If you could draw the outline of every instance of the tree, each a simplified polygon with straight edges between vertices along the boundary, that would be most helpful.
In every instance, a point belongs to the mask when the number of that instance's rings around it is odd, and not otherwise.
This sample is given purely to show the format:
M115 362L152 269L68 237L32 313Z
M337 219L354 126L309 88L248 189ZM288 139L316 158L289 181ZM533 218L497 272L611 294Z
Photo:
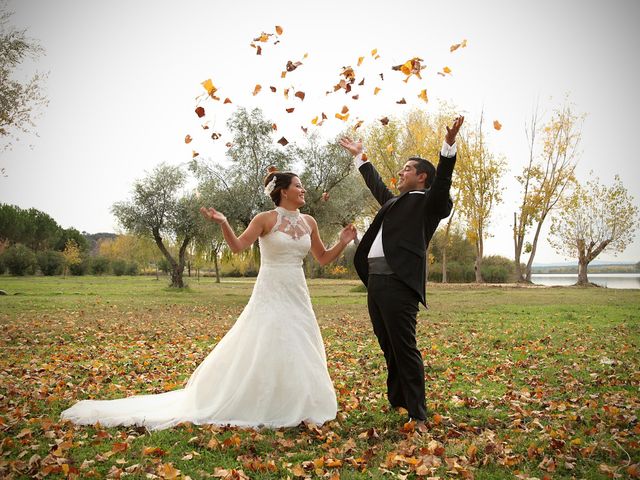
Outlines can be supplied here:
M556 110L541 132L538 131L538 109L533 113L530 125L527 128L527 137L529 145L529 160L522 173L516 178L523 188L522 199L518 212L514 212L514 221L513 230L516 277L517 281L531 282L532 267L542 226L549 214L558 204L575 180L574 173L577 161L577 149L581 136L581 128L580 123L583 117L575 115L570 105L565 105L562 109ZM525 242L527 229L536 224L533 242ZM521 267L521 253L530 253L524 276ZM542 134L542 151L538 156L536 152L538 132Z
M588 285L587 268L590 262L606 249L619 253L623 252L633 239L638 219L638 208L616 174L613 185L609 187L600 184L598 178L590 179L584 187L579 185L570 197L564 201L552 223L550 242L557 252L578 259L578 285Z
M34 40L28 37L25 30L16 29L8 24L13 12L6 11L6 1L0 4L0 138L6 143L4 148L11 148L10 138L17 139L16 131L26 133L34 126L34 121L41 107L46 106L48 102L43 91L43 85L46 75L37 73L29 80L22 82L14 78L17 67L29 58L36 58L43 53L42 47ZM4 173L4 169L1 169L0 173Z
M458 137L458 160L456 166L456 174L459 178L459 209L464 216L468 227L468 236L474 243L476 251L476 258L474 267L476 282L482 282L482 264L484 239L488 234L488 229L493 208L497 204L501 202L501 179L505 171L505 163L503 159L495 157L489 150L484 139L483 124L483 116L482 114L476 130Z
M81 252L80 248L77 243L72 239L68 239L66 243L64 250L62 253L64 257L64 277L66 277L70 267L73 265L79 264L81 261Z
M146 178L135 182L132 201L118 202L113 205L112 212L125 229L134 234L152 238L157 246L171 266L171 287L184 288L183 276L186 248L204 222L200 218L198 211L199 205L194 195L179 196L178 190L184 186L186 178L180 168L160 163ZM176 255L169 251L170 241L175 241L178 250Z

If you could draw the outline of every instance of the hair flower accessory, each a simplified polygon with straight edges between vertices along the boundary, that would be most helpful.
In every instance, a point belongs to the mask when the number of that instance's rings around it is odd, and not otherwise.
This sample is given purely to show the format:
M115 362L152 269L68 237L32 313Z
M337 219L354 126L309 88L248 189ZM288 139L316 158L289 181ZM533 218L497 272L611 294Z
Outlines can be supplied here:
M271 181L266 185L264 189L264 193L266 196L270 196L274 189L277 180L277 176L275 175L274 175Z

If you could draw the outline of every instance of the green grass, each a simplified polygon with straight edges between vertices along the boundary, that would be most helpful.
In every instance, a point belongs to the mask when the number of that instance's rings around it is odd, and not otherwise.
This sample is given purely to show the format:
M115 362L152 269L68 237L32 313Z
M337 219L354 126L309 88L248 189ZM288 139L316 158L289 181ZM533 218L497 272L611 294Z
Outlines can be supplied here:
M223 469L242 470L249 478L339 477L343 479L378 478L393 476L490 479L526 477L573 478L625 478L636 474L640 457L639 393L640 379L640 291L606 289L487 287L468 285L428 285L429 310L420 309L417 340L424 357L430 432L421 436L403 429L404 416L388 409L385 394L385 366L367 317L366 294L357 281L309 280L310 293L326 346L329 369L339 398L338 418L321 427L305 425L290 429L259 431L188 425L151 433L139 428L77 427L59 420L60 412L81 398L113 398L180 388L194 369L233 324L251 293L254 279L190 280L187 291L168 289L166 280L144 277L0 277L0 288L9 294L0 298L0 477L29 478L38 474L50 478L100 478L128 473L129 478L166 477L181 475L204 479Z

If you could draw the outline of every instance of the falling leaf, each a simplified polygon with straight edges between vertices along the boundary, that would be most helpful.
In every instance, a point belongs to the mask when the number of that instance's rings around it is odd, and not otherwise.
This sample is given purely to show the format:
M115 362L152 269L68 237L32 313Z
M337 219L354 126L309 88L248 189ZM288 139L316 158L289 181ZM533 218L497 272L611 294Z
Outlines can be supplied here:
M316 125L318 121L318 116L314 117L311 121L311 124Z
M427 67L421 65L422 59L418 57L413 57L412 59L408 60L403 64L397 65L392 67L392 70L399 71L406 75L404 82L407 83L410 77L414 75L418 78L422 79L420 71Z
M233 102L227 97L227 99L226 97L223 103L225 104L229 104Z
M283 28L280 26L276 26L275 28L277 36L278 35L282 35L283 33Z
M217 89L213 84L211 79L204 80L206 81L201 82L202 85L210 96L214 96L213 95L217 90Z
M354 126L354 130L356 130L361 127L364 121L363 120L359 120Z
M395 187L397 183L397 179L396 177L393 177L390 179L390 183Z
M307 134L308 130L308 128L301 126L302 131L306 134Z
M337 118L344 121L347 121L349 117L349 114L343 115L339 113L336 113L335 116Z
M260 84L256 84L256 85L253 91L253 96L255 96L260 92L262 88Z
M285 88L283 91L283 94L286 100L287 99L289 98L289 90L290 90L289 88Z
M349 108L345 105L344 107L343 105L341 112L342 114L346 114L349 110Z
M296 62L288 61L286 65L286 70L287 72L291 72L295 70L297 68L302 65L302 63L298 61Z
M284 137L283 137L276 143L278 143L284 147L285 146L289 143L287 139Z
M365 78L363 78L360 83L358 83L359 86L363 86L365 83Z
M198 156L200 154L194 150L192 150L192 158L194 158Z
M281 74L281 78L285 79L283 78L285 78L287 73L286 71L282 71Z
M375 56L377 53L377 49L373 49L371 52L371 56Z
M493 125L495 129L495 130L499 130L503 127L502 126L498 120L494 120Z
M374 90L374 95L377 95L381 89L379 87L375 87Z
M386 117L381 118L380 121L384 126L388 125L389 121L388 117L384 116Z
M387 145L386 149L388 153L392 153L394 149L394 148L393 144L388 144L390 145Z
M256 45L256 55L261 55L262 53L262 47L258 45L257 47Z
M404 97L400 100L395 102L398 104L405 104L407 103Z
M451 69L447 66L446 65L443 69L443 73L447 74L451 74Z
M267 169L268 173L273 173L278 171L277 167L273 166L275 165L270 165Z
M377 55L373 58L376 60L380 58L380 55Z
M358 58L357 66L361 66L361 64L362 64L365 57L364 58L363 56Z
M272 125L272 130L276 131L277 129L277 125L278 124L274 123Z
M291 113L296 109L293 107L289 107L291 108L287 108L285 109L287 113Z
M382 81L384 81L384 75L383 73L379 73L379 75Z
M352 99L357 100L359 99L359 95L357 94L355 95L354 96L353 94Z
M200 118L204 116L205 114L205 109L202 107L200 106L195 109L195 112Z
M209 125L205 124L201 125L201 127L205 130L209 129Z
M217 140L221 137L221 133L219 133L213 132L211 136L211 137L213 140Z
M298 97L301 101L304 100L305 96L305 93L301 91L299 91L295 93L295 97Z
M190 135L186 135L184 140L186 144L190 143L192 141L192 137Z
M224 145L228 148L232 148L233 144L230 142L228 142Z
M277 88L273 86L270 86L270 89L274 94L277 90Z
M328 118L324 112L321 114L322 119L325 120Z
M426 89L423 89L418 96L418 98L422 99L423 101L428 102L427 92Z

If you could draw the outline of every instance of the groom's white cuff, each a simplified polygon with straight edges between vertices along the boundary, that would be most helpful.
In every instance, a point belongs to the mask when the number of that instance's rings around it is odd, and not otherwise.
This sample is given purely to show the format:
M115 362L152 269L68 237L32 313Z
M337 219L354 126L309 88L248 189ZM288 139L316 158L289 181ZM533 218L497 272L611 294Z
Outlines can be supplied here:
M447 158L451 158L455 156L457 151L457 147L455 141L453 145L449 145L445 140L442 145L441 154L442 156Z
M367 160L363 160L362 157L363 154L361 152L354 157L354 164L357 169L358 169L363 165L369 161Z

